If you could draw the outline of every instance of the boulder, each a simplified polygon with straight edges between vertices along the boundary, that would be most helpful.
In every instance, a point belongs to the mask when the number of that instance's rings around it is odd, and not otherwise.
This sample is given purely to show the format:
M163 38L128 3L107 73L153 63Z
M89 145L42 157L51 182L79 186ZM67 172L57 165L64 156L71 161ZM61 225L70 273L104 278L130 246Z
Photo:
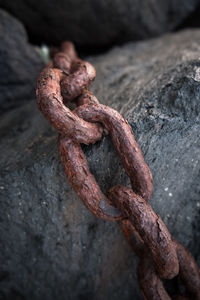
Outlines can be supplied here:
M36 80L38 72L40 71L43 65L41 57L34 47L28 43L27 35L23 26L19 21L0 8L0 67L1 71L0 84L0 114L4 111L20 105L21 104L28 101L34 97L35 84L33 84Z
M117 223L101 221L89 212L71 188L64 174L56 146L57 134L38 111L34 100L4 115L0 121L0 167L1 177L0 181L1 205L0 262L1 266L0 279L0 299L27 299L31 300L48 299L70 300L80 299L115 300L142 299L138 286L136 275L136 268L138 260L124 238ZM131 125L153 175L154 183L154 192L150 202L155 211L162 217L172 235L190 251L200 266L200 117L200 31L192 30L170 35L144 42L130 43L122 47L117 47L102 55L88 58L97 69L97 78L92 88L99 101L116 109L126 117ZM105 194L114 184L130 184L108 135L95 145L83 146L91 170ZM174 281L172 288L177 285Z
M134 0L122 1L118 0L108 1L90 0L86 1L76 0L60 0L54 1L42 0L38 1L30 0L16 0L14 1L0 0L0 5L6 9L23 22L28 30L31 39L37 42L55 44L67 39L74 41L78 45L88 51L92 48L98 49L108 47L117 43L123 43L132 40L143 39L156 36L175 28L185 20L195 9L200 4L200 0L167 0L163 1L157 0Z

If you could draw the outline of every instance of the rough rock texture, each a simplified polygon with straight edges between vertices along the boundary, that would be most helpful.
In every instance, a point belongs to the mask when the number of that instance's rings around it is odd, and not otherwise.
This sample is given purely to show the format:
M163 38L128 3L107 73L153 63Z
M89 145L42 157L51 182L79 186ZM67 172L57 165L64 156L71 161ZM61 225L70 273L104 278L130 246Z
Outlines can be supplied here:
M105 47L131 40L141 39L154 36L173 29L181 23L187 16L191 14L200 2L199 0L167 0L163 1L157 0L128 0L124 1L118 0L114 0L110 1L106 0L89 0L85 1L79 0L59 0L55 1L43 0L16 0L14 1L0 0L0 5L5 8L22 21L27 28L30 35L35 41L46 42L55 44L65 39L73 40L78 45L84 47L98 47L100 46Z
M38 73L41 69L43 64L40 56L34 48L28 42L26 33L24 28L22 24L6 12L0 9L0 68L1 72L0 81L0 113L3 111L16 106L33 98L34 96L34 85L33 83L36 79Z
M0 153L1 177L0 190L1 194L0 259L1 268L0 277L0 299L46 299L73 300L80 299L115 300L142 299L136 280L136 270L137 260L116 223L106 222L95 218L84 206L70 187L66 179L58 156L56 144L56 133L44 119L37 109L35 102L30 102L22 107L14 110L0 120ZM168 35L158 39L140 43L131 43L121 48L116 48L102 56L90 58L96 67L98 76L93 86L93 90L101 102L108 104L122 113L130 122L152 172L154 180L154 191L151 203L156 212L160 214L173 236L191 251L200 265L200 126L199 118L200 106L200 31L187 31L174 35ZM105 192L116 183L130 184L108 137L92 146L83 147L88 159L91 170Z

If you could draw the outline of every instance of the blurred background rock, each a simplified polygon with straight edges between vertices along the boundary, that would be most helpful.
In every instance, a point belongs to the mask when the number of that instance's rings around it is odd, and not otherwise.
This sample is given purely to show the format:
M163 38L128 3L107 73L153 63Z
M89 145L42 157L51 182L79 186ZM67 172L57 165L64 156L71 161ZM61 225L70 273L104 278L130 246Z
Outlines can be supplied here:
M66 39L72 40L78 46L90 51L89 47L98 51L102 48L106 48L121 43L129 41L139 40L157 36L166 32L171 31L182 24L197 8L200 4L200 0L167 0L163 1L157 0L127 0L123 1L119 0L60 0L54 1L42 0L38 1L30 0L18 0L12 1L4 0L0 0L0 6L8 11L16 17L23 23L27 30L30 40L35 43L47 43L51 45L57 44ZM195 19L200 22L198 17Z
M200 48L199 9L200 1L155 1L151 0L129 1L43 1L10 1L0 0L0 53L0 154L0 205L1 209L0 222L0 300L35 300L45 299L74 300L117 300L142 299L138 286L136 276L137 259L126 242L117 224L99 220L89 212L71 188L65 177L58 155L56 145L57 134L39 112L36 105L35 92L36 79L46 60L41 53L41 45L44 53L48 52L48 47L66 39L74 41L83 55L91 55L87 59L93 63L97 71L97 77L91 89L100 101L118 110L127 118L133 129L154 177L154 190L151 203L156 212L160 214L173 236L189 249L200 266L200 69ZM83 147L91 169L105 194L110 187L118 183L129 185L129 181L114 150L110 139L107 137L94 145ZM175 278L169 287L172 291L178 286ZM198 28L187 30L194 26Z

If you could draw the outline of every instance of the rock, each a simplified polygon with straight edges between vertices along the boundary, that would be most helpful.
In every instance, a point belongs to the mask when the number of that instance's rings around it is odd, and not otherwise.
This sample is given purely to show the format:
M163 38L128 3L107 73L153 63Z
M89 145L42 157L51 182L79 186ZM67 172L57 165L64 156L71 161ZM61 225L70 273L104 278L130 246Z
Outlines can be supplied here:
M105 48L117 43L121 43L133 40L143 39L156 36L173 29L179 25L187 17L193 12L200 2L199 0L173 0L157 1L147 0L140 0L118 1L120 0L109 1L89 0L84 2L80 0L66 1L59 0L55 1L42 0L38 1L30 0L16 0L14 1L0 0L0 5L6 9L23 22L28 30L31 39L37 42L55 44L67 39L74 41L77 45L85 49L85 51L90 51L90 47L100 50L99 47Z
M27 299L31 300L42 299L83 299L112 300L142 299L136 279L136 271L137 259L128 245L116 223L102 221L94 217L85 207L71 188L65 177L58 155L56 143L57 134L44 119L37 109L35 102L29 102L5 115L0 119L1 153L0 160L1 180L0 184L1 200L1 226L0 243L3 247L0 252L1 274L0 279L0 299ZM200 266L200 122L199 118L200 108L200 29L167 36L146 42L132 43L113 49L104 55L89 58L97 69L97 78L92 89L101 102L109 105L121 112L131 124L154 178L154 192L150 202L154 209L162 218L175 238L191 251ZM108 136L96 144L83 147L91 169L104 192L117 183L128 185L129 181L124 172Z
M188 15L188 17L184 19L182 23L175 29L177 30L181 30L185 28L196 28L200 27L200 21L199 17L200 11L200 3L195 10L194 10L192 14Z
M11 108L18 106L23 103L29 101L27 100L33 99L35 94L34 90L35 88L33 83L35 82L38 73L41 69L43 65L42 60L39 54L28 42L28 39L24 28L22 24L6 12L0 9L0 67L1 71L0 84L0 113Z

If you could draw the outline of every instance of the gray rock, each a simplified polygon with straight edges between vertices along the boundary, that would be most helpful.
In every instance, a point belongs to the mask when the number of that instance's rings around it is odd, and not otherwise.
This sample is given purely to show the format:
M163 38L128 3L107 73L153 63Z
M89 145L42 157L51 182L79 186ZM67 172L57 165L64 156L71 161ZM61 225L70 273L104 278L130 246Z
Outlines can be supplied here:
M8 109L18 106L22 103L27 101L34 97L34 85L33 83L36 79L38 73L41 69L43 65L42 60L38 52L28 42L27 36L24 28L21 23L6 12L0 9L0 67L1 71L0 82L0 113Z
M126 0L128 1L114 0L110 1L104 0L89 0L85 1L79 0L59 0L55 1L41 0L37 1L33 0L16 0L14 1L0 0L0 5L9 11L24 23L32 39L38 42L44 42L52 44L58 43L65 39L69 39L75 42L78 46L85 47L85 51L89 51L89 47L107 47L119 43L152 37L173 29L181 23L187 17L193 12L200 2L199 0L167 0L163 1L157 0Z
M1 191L0 242L1 246L0 257L1 270L0 277L0 299L48 299L71 300L80 299L115 300L142 299L136 279L136 271L137 259L126 242L117 224L96 219L85 207L71 188L65 177L58 155L56 144L57 134L44 119L37 109L34 101L12 111L0 120L1 154L0 158L1 172L0 193ZM154 192L150 202L154 209L162 218L175 238L191 251L199 265L200 263L200 123L199 116L200 104L200 31L186 31L181 33L167 36L146 42L132 43L114 49L102 56L88 58L97 68L97 78L92 89L102 103L107 104L118 110L128 119L153 174L154 182ZM101 141L93 145L83 147L92 171L104 192L117 183L128 185L129 181L125 174L110 140L108 136Z

